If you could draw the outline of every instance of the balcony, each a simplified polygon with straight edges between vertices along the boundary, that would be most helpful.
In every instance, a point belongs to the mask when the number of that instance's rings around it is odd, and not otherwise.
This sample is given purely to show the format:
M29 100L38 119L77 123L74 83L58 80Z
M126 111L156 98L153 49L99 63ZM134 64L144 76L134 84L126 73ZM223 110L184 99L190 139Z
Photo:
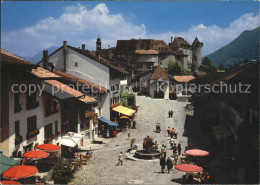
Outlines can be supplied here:
M16 113L21 111L22 109L21 105L16 105L14 108L14 112Z
M27 139L29 139L33 137L38 135L39 133L39 129L36 129L32 131L27 133L26 136Z
M45 113L45 117L47 117L51 115L55 114L59 112L59 110L52 110L54 111L50 111Z
M27 110L37 108L39 105L39 101L34 101L36 102L27 102L26 107Z
M60 131L55 134L53 134L44 140L45 145L46 144L49 143L49 142L57 137L61 134L61 131Z
M16 135L14 141L15 139L15 145L16 145L20 144L23 140L23 137L21 135L17 135L17 137Z

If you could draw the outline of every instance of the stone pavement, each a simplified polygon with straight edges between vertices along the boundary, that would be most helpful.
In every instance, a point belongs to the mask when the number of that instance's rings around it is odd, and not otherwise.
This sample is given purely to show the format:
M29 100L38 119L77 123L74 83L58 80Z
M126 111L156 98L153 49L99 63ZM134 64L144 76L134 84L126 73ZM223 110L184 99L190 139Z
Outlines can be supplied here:
M136 129L130 129L126 132L121 132L101 149L93 151L93 157L88 164L83 166L83 169L78 171L75 175L75 179L69 184L172 184L177 184L175 178L180 178L182 174L176 170L171 171L170 174L166 173L160 173L160 169L159 160L145 161L147 160L139 160L135 161L126 159L126 153L130 146L130 141L127 136L129 132L132 137L136 138L136 144L139 144L139 149L142 149L143 138L148 135L158 142L159 146L163 144L167 144L167 148L169 149L169 139L167 135L166 129L168 126L173 127L178 129L178 138L176 142L181 142L183 150L184 150L187 144L187 138L181 136L184 130L184 125L187 113L184 108L187 103L183 102L178 102L173 100L153 99L142 96L137 96L137 103L139 106L135 119L137 123ZM124 152L123 166L117 166L118 158L120 151ZM161 123L161 132L156 134L155 130L157 121ZM171 108L174 112L173 118L168 118L168 112ZM167 151L167 156L172 154L172 150Z

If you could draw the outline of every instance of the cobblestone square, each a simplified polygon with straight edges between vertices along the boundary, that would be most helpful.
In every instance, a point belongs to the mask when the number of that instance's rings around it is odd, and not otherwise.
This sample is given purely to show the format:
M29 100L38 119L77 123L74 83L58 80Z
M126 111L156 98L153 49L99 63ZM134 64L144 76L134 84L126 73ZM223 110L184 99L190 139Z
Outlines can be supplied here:
M166 184L175 183L170 180L174 178L180 178L182 173L174 169L171 173L160 174L161 171L159 163L159 159L153 161L141 160L135 161L124 158L122 166L116 166L118 159L118 154L122 151L125 155L130 146L130 141L128 138L128 133L130 133L132 138L136 138L136 144L139 144L139 149L142 149L143 138L148 135L158 142L160 150L162 144L167 144L167 156L171 155L172 151L169 146L169 138L166 131L168 127L174 128L178 130L178 139L174 139L176 143L181 143L183 151L185 149L187 142L187 138L182 137L186 115L192 113L185 110L186 102L179 102L172 100L156 99L152 99L148 97L141 96L137 96L137 103L139 107L138 111L135 117L136 123L137 121L136 129L129 129L128 131L120 133L107 144L104 148L93 151L93 159L90 160L89 164L83 166L83 169L78 171L75 175L75 179L70 184L127 184L125 183L134 184ZM158 121L161 125L161 133L155 133L155 126ZM174 113L173 118L168 118L168 111L173 109Z

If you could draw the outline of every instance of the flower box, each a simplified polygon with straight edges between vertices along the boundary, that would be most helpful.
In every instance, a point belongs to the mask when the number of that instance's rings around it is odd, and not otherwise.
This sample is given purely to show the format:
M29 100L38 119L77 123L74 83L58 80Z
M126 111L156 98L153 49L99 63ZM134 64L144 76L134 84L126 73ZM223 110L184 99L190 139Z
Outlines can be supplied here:
M27 132L26 138L28 139L35 136L39 134L39 129L36 129L32 131L28 133Z

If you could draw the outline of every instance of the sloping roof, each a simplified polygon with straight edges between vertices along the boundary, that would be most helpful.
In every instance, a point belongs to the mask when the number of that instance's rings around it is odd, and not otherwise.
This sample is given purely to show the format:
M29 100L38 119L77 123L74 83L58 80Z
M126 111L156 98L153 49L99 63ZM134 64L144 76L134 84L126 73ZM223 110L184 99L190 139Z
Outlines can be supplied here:
M171 50L166 43L162 40L144 39L132 39L130 40L117 40L116 51L114 52L119 53L135 53L136 50L156 50L159 48L167 48L167 50Z
M158 80L160 78L164 80L169 80L168 76L167 76L160 65L158 66L157 66L154 72L150 78L150 80Z
M101 86L97 85L94 84L88 81L81 79L69 74L65 73L64 72L55 70L54 73L63 77L64 79L75 83L76 82L81 83L79 84L87 85L94 88L95 90L99 90L103 92L108 91L107 89Z
M155 55L160 53L158 51L149 49L150 50L135 50L135 54L154 54Z
M87 50L84 50L70 46L68 45L67 47L87 57L93 59L91 60L95 60L95 61L100 63L110 68L111 69L115 70L123 74L129 74L129 71L128 73L125 69L118 67L114 66L116 65L111 64L111 62L109 60L102 57L101 56L99 61L99 59L94 52L91 52Z
M11 64L25 65L33 67L35 67L37 66L28 61L10 52L6 50L1 48L1 62L3 62Z
M48 79L59 78L61 77L47 70L40 67L35 68L37 69L32 69L31 73L37 77L43 79Z
M194 76L195 75L199 77L202 77L206 75L207 75L207 73L202 71L198 71L194 72Z
M79 97L83 97L81 96L85 95L80 92L60 82L56 80L45 80L45 82L57 88L61 91L63 91L77 98Z
M198 43L200 43L199 38L198 40L197 35L194 41L193 40L192 46L194 46Z
M52 92L50 93L55 95L56 92L60 98L61 96L61 99L65 99L67 98L74 97L81 101L85 103L94 102L96 101L96 99L86 95L60 82L55 80L45 80L44 82L48 84L57 88L58 88L58 91ZM65 96L60 94L62 93L65 92ZM53 89L51 90L53 91ZM67 94L69 95L66 95Z
M174 76L173 79L178 82L188 82L196 78L192 75L185 75L183 76Z
M179 48L182 47L191 47L191 46L184 38L180 37L175 37L174 41L170 44L171 46Z

